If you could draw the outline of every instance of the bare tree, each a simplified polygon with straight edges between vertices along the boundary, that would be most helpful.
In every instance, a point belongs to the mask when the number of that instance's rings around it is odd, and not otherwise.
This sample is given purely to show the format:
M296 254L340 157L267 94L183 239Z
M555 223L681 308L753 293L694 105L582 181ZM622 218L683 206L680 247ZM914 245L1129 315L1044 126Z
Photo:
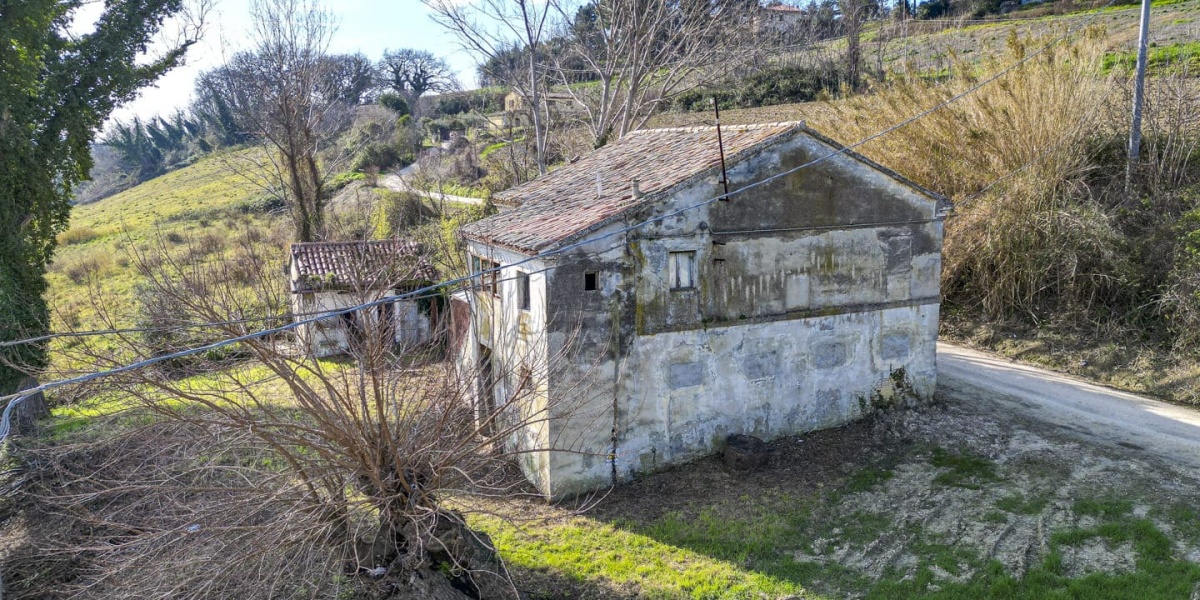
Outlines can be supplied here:
M563 51L547 53L555 83L586 112L588 127L597 145L641 127L663 105L679 94L732 73L758 55L752 2L678 2L670 0L600 0L592 3L573 0L550 0L563 25L559 39L565 40ZM570 85L581 80L595 82L585 86Z
M857 90L861 83L862 55L861 40L863 27L867 20L878 14L879 4L873 0L838 0L838 6L841 13L840 21L843 34L847 41L845 61L846 65L846 79L848 87L852 90Z
M409 599L505 598L517 596L488 537L467 527L466 514L489 510L492 500L536 493L526 482L517 463L535 451L573 451L569 439L549 439L547 419L572 414L571 401L544 398L534 385L559 358L534 352L491 364L485 376L438 358L437 346L396 345L384 311L374 306L321 321L334 328L351 319L356 325L348 362L316 360L298 350L288 334L249 339L184 370L140 369L81 393L102 392L123 408L99 436L29 452L42 467L30 484L44 511L66 521L73 535L47 535L42 556L71 556L70 579L54 590L88 598L138 597L207 598L333 597L350 590ZM206 333L229 338L284 321L245 321L261 307L276 309L288 302L278 253L256 235L244 235L222 260L187 261L165 252L134 257L151 293L176 310L168 316L178 323L224 322ZM410 289L429 276L417 262L377 263L364 255L342 286L356 304L380 299L380 289ZM85 340L67 350L70 360L98 370L151 356L135 333L103 341ZM427 295L422 302L436 306L438 295Z
M385 50L378 67L382 80L394 91L400 94L414 112L418 110L418 99L427 92L442 93L458 90L459 85L451 69L445 60L437 57L430 52L412 49Z
M536 162L540 173L545 173L547 160L548 108L544 99L547 82L547 67L541 59L542 46L551 28L552 7L543 0L480 0L476 2L461 2L453 0L422 0L434 13L434 20L454 34L465 49L477 55L482 62L498 66L490 77L507 83L520 96L531 115L531 127L534 133Z
M378 88L374 66L366 56L360 53L329 56L323 71L325 82L322 87L329 100L352 106L367 102L373 102L378 92Z
M313 241L324 237L326 193L325 182L333 165L328 164L323 168L318 155L321 148L342 129L347 116L344 104L325 88L329 82L324 73L331 65L325 54L335 27L331 15L314 0L255 0L251 6L254 45L249 63L255 93L250 99L256 106L250 113L259 135L273 147L259 162L258 166L266 173L269 185L286 199L292 214L297 240Z

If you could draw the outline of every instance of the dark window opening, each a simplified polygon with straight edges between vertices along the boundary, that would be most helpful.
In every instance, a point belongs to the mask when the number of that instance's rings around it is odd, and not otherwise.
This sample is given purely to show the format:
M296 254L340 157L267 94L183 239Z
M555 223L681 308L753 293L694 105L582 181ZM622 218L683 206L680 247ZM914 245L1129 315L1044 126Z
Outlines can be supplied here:
M694 289L696 282L696 251L682 251L680 252L670 252L668 258L668 281L672 290Z
M526 273L519 273L517 279L517 295L518 307L523 310L530 310L530 276Z
M594 272L585 272L584 277L584 291L596 291L598 288L598 273Z

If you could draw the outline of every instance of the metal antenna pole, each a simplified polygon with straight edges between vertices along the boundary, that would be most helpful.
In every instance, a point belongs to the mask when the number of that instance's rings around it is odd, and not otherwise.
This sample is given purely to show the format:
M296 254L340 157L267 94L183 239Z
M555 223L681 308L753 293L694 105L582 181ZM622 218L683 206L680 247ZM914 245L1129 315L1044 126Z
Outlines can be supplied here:
M1128 150L1128 159L1126 173L1126 187L1128 191L1133 172L1133 168L1139 156L1140 150L1142 113L1144 98L1145 75L1147 64L1147 57L1151 0L1142 0L1135 82L1131 127Z
M721 165L721 181L724 193L719 200L727 202L728 198L729 188L722 134L718 102L715 96L711 98L714 110L716 123L716 128Z

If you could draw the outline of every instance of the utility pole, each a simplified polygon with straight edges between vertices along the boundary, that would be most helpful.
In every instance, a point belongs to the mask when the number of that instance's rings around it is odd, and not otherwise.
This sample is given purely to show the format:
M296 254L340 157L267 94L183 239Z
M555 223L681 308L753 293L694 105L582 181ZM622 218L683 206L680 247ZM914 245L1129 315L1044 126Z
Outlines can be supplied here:
M1133 172L1133 168L1139 156L1140 150L1142 113L1144 98L1145 76L1147 61L1148 42L1151 0L1142 0L1141 13L1132 115L1132 120L1128 150L1128 159L1126 173L1126 190L1128 191Z

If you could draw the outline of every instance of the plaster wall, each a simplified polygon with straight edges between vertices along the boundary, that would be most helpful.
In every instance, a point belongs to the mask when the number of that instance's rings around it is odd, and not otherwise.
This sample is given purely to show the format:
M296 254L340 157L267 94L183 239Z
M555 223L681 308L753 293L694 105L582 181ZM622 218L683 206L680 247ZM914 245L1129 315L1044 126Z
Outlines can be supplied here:
M864 416L881 405L931 397L936 385L937 303L916 306L699 330L691 330L636 337L622 363L627 374L615 383L620 404L616 413L617 440L612 450L608 435L595 437L593 451L598 454L612 453L612 458L588 460L589 453L557 454L552 462L555 495L577 493L618 481L719 451L729 433L746 433L766 439L841 425Z
M768 439L839 425L861 417L881 405L929 398L934 390L944 204L901 181L882 168L846 155L827 156L835 149L816 137L796 134L728 166L729 189L767 180L726 200L707 202L722 193L719 170L710 170L669 190L652 191L646 206L584 234L585 245L555 259L544 276L538 340L546 349L545 393L551 451L539 453L539 488L549 497L562 497L595 489L718 450L729 433L748 433ZM667 278L670 252L696 252L696 286L674 290ZM475 328L504 345L522 346L510 327L498 330L498 311L481 306L487 321ZM499 254L503 262L524 257L473 244L475 252ZM597 290L583 289L590 273L596 276ZM791 175L767 178L799 166Z
M520 253L468 241L468 254L496 263L502 267L495 278L495 292L481 290L460 293L457 297L469 303L472 320L464 343L460 349L459 363L463 368L462 376L473 379L477 418L482 419L495 407L507 413L512 422L525 424L513 433L509 442L511 446L526 451L516 455L525 475L546 494L549 486L549 461L547 453L534 451L550 447L548 392L548 371L551 358L546 340L546 262L539 260L525 262L529 257ZM522 309L519 302L519 278L521 274L529 275L529 309ZM483 364L486 359L491 361L487 381Z
M420 311L416 301L400 300L387 305L360 310L355 316L365 331L372 331L378 326L380 310L391 310L394 328L393 342L403 346L412 346L427 340L431 337L431 324L428 316ZM339 314L299 328L300 339L315 357L324 357L347 352L350 348L350 333L345 319ZM302 315L340 310L374 301L395 293L389 290L367 293L335 292L292 293L291 301L293 314Z

